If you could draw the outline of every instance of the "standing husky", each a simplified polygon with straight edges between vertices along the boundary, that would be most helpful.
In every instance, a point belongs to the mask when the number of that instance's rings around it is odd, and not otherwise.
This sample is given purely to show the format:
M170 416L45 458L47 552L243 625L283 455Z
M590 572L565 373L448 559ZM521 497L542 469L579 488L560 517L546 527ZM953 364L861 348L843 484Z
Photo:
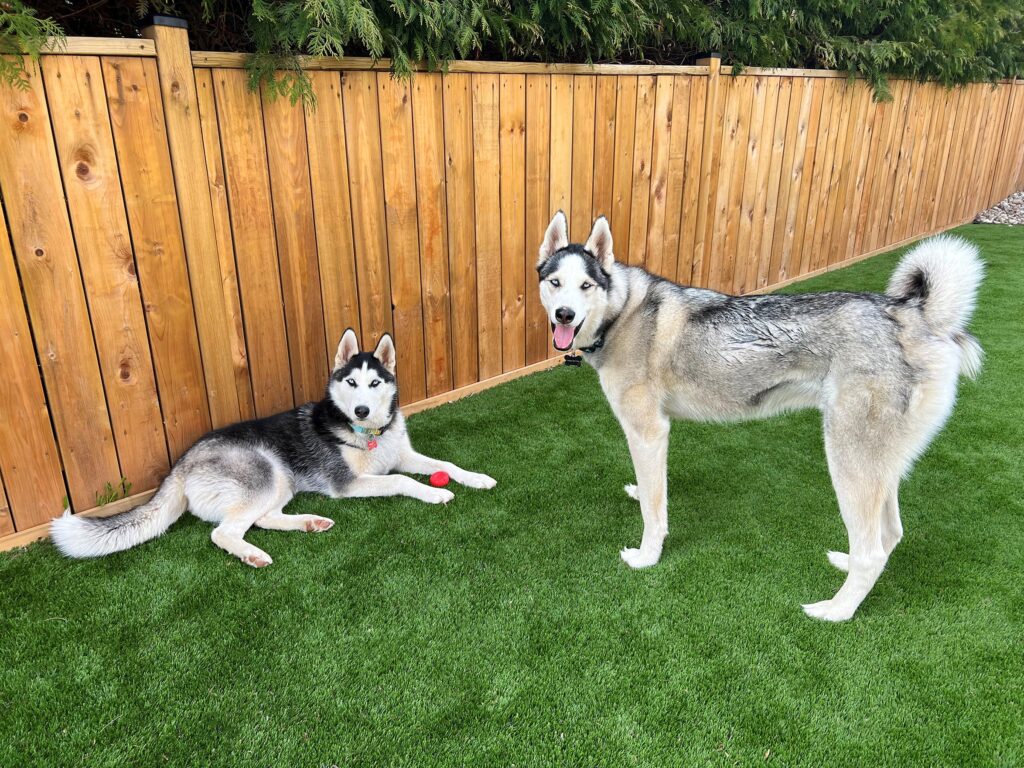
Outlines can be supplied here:
M849 539L849 553L828 552L829 561L848 576L835 598L803 606L809 616L834 621L849 620L874 585L902 534L897 495L900 480L948 418L955 400L959 373L974 377L981 365L982 348L965 330L984 271L975 248L959 238L939 237L922 242L900 260L885 294L831 293L738 297L678 285L614 260L610 228L603 217L597 220L585 246L569 244L565 215L559 211L550 223L539 251L540 297L550 319L556 349L578 348L599 374L601 385L625 432L638 483L624 490L640 503L644 526L640 548L622 550L622 559L635 569L657 564L668 529L666 465L671 418L724 421L766 416L801 408L817 408L824 413L824 436L828 465Z
M131 510L102 519L64 515L51 523L51 533L56 546L69 557L92 557L123 550L160 535L189 508L199 518L218 524L210 536L215 544L255 568L271 564L271 557L242 538L251 526L276 530L327 531L334 521L315 515L284 514L283 508L297 492L310 491L336 498L405 495L430 503L446 503L454 497L450 490L424 485L407 476L387 474L393 470L422 474L444 471L457 482L473 488L491 489L497 482L486 475L466 471L452 464L423 456L412 449L398 402L395 349L390 335L384 335L373 353L360 353L355 331L348 329L341 340L324 399L279 414L209 432L182 456L150 501Z

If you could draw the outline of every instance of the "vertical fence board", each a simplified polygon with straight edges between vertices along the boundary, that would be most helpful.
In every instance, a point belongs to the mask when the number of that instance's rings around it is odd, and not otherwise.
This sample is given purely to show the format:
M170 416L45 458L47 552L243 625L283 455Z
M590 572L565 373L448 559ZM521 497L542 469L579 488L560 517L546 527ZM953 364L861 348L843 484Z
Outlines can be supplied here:
M829 179L821 205L824 212L823 219L816 230L814 249L814 270L820 270L828 265L831 246L842 210L840 206L844 181L849 172L849 164L846 152L846 144L850 126L856 119L854 104L854 88L848 83L841 81L837 98L838 117L835 121L829 163Z
M801 173L799 196L796 207L791 214L795 220L788 263L787 276L791 278L806 273L811 253L806 246L808 227L813 233L813 223L809 218L812 201L811 191L814 183L819 146L823 142L821 136L823 128L822 121L827 120L830 115L826 98L827 81L811 78L808 83L812 91L812 100Z
M414 140L416 164L416 192L418 207L424 332L425 342L424 352L427 395L432 396L452 389L452 345L446 202L444 129L442 86L442 75L434 73L419 73L413 78L412 87Z
M467 74L449 74L444 77L444 122L445 136L449 257L452 309L453 357L453 380L456 387L465 386L478 380L479 357L475 235L475 208L471 76Z
M781 159L788 102L780 99L780 87L782 83L780 78L766 79L764 116L760 128L757 171L753 209L750 214L751 228L748 248L738 250L739 265L736 271L737 280L742 277L742 282L737 289L741 294L753 290L758 286L758 273L767 271L767 262L762 268L762 244L764 239L771 241L772 233L771 228L774 222L774 208L769 217L768 204L773 190L777 195L778 183L778 171L774 177L769 175L773 164L781 165ZM778 153L776 157L776 140L777 124L781 124L781 135L778 145Z
M814 162L809 193L807 212L808 217L802 240L801 261L801 274L805 274L820 267L820 244L827 200L827 192L831 177L831 161L833 156L840 112L839 107L842 83L834 80L828 80L823 84L824 92Z
M617 85L620 78L613 76L600 76L596 78L595 116L593 198L591 213L592 220L602 216L611 217L614 193L613 187L615 160Z
M262 417L293 407L293 395L281 287L270 200L270 184L267 166L265 139L259 95L248 91L246 73L236 70L215 70L213 76L235 250L253 396L256 415Z
M110 114L141 287L147 311L149 333L172 462L176 459L211 427L209 408L170 158L166 141L156 64L152 60L126 57L102 59Z
M573 240L584 243L593 223L592 213L594 188L595 148L596 76L574 76L572 154L571 211L566 212L569 217L569 230Z
M740 124L740 79L734 76L720 76L719 97L722 101L721 112L721 128L715 133L719 138L715 143L716 164L712 171L712 183L706 187L707 193L716 202L708 218L708 241L704 256L705 275L700 285L718 290L722 281L726 228L730 219L730 188L737 154Z
M624 262L628 261L633 179L633 158L636 124L638 79L633 76L617 77L617 86L613 175L613 192L610 225L613 236L613 247L618 259Z
M501 235L500 217L501 205L500 197L501 179L500 155L499 76L494 74L473 74L472 78L473 122L473 162L475 185L474 201L475 205L477 300L479 347L479 379L490 378L502 372L502 323L501 310L502 288Z
M342 84L339 72L310 72L309 76L317 98L317 108L306 112L306 134L309 163L311 195L320 277L324 324L324 340L329 363L333 365L336 349L345 330L352 328L361 339L359 297L352 229L353 225L349 186L349 171L346 149L347 140L342 102Z
M786 142L793 88L793 78L782 78L777 87L775 120L769 138L771 145L766 151L770 152L767 177L767 188L763 202L763 207L758 213L763 228L759 235L759 248L754 254L757 264L754 280L750 285L750 289L761 289L768 286L777 214L782 186L782 169L785 156Z
M711 148L705 150L703 138L706 130L706 111L710 108L707 102L709 85L705 78L692 78L691 83L688 122L686 157L683 174L685 178L681 213L679 251L677 257L677 278L680 282L689 283L694 279L695 270L699 270L701 257L697 243L698 223L698 212L702 200L706 200L707 194L702 194L701 173L705 155L711 153Z
M835 264L853 255L860 209L865 187L867 170L876 124L875 118L877 113L871 102L871 93L869 88L861 87L859 119L849 140L854 148L851 164L850 179L846 202L844 206L844 223L834 248Z
M674 76L672 102L668 118L671 129L671 136L669 140L667 173L665 185L665 226L663 240L658 246L662 251L663 274L670 280L679 280L678 262L680 238L681 216L685 184L687 178L686 165L687 140L689 129L689 106L691 91L691 78L687 76ZM690 279L688 267L686 280Z
M198 107L202 132L217 249L224 299L226 328L221 330L227 334L234 382L241 419L253 419L255 414L237 272L222 149L215 97L212 70L197 70L195 74Z
M50 416L37 362L5 218L0 210L0 360L4 373L0 378L0 468L15 527L23 529L44 523L59 513L66 493L58 451L51 426ZM0 144L4 151L11 146L7 135L11 114L6 108L3 113L4 129ZM0 181L5 181L6 169L0 159Z
M526 353L528 365L547 358L549 343L548 321L538 295L535 266L538 258L538 250L552 214L549 204L550 163L549 159L551 114L550 77L546 75L527 75L526 184L526 257L525 262L526 284Z
M650 179L648 219L646 229L645 259L648 269L658 275L673 277L675 267L673 258L672 271L666 274L667 260L664 249L667 209L668 177L672 136L674 85L674 78L669 75L660 75L656 78L655 101L650 168Z
M754 88L754 99L751 110L751 127L746 140L746 163L743 174L742 194L737 211L738 222L732 272L732 281L727 285L731 293L744 293L749 265L753 264L756 274L757 260L751 258L751 245L754 240L754 213L757 207L758 190L764 183L763 161L768 155L766 148L765 125L773 120L775 106L768 101L769 90L768 81L761 77L755 77L752 84ZM768 109L772 111L769 118Z
M287 98L271 98L264 87L262 99L273 212L284 305L294 400L296 405L321 398L328 371L326 345L316 237L314 227L304 112L300 105L292 105Z
M226 300L219 259L209 257L219 249L197 101L197 91L186 28L153 25L146 28L143 33L154 40L158 49L157 72L166 139L169 147L182 236L190 282L211 424L217 427L237 422L242 414L237 386L231 335L224 332L229 322L230 302Z
M415 182L416 172L414 153L413 117L409 83L392 78L389 73L379 73L377 77L378 95L381 113L381 128L383 171L388 239L388 253L392 311L397 355L397 373L401 403L414 402L426 396L423 319L419 247L418 218Z
M500 81L500 155L501 177L500 184L501 236L502 330L502 371L508 372L524 366L526 362L525 296L527 291L525 266L527 253L525 204L526 178L525 144L526 140L526 75L502 75Z
M360 293L361 339L364 348L372 349L384 332L393 333L388 262L380 128L376 72L346 72L343 81L343 98L347 157L348 161L358 284Z
M121 471L137 487L155 487L170 467L141 297L109 120L100 61L95 57L62 56L47 58L43 71L49 107L71 220L89 307Z
M42 79L38 74L26 74L24 91L0 84L0 104L3 134L0 138L0 184L36 346L46 386L73 506L79 509L90 508L104 483L118 481L120 473L80 272L64 197ZM6 289L14 296L20 295L15 284ZM17 500L17 491L12 489L12 499ZM15 519L21 528L18 508ZM40 512L29 510L29 518Z
M809 78L794 77L786 130L786 142L779 182L779 200L777 208L768 278L769 284L786 280L790 271L790 258L795 231L796 213L803 175L804 161L813 94Z
M635 127L631 176L632 180L632 200L630 208L628 263L635 266L646 266L647 227L650 204L651 178L651 160L653 148L653 135L655 124L655 111L657 92L657 78L653 76L640 76L637 82L637 93Z

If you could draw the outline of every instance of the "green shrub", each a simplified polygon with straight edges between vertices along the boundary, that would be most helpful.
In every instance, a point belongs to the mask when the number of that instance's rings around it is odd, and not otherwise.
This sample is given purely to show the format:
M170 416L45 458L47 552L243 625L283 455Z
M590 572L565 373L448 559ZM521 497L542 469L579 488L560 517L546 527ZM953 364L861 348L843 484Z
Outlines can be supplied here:
M725 61L741 66L816 67L847 70L867 78L884 97L887 75L939 80L946 85L1024 75L1024 0L803 0L750 0L740 3L687 0L221 0L141 0L134 4L108 0L90 3L88 12L71 11L66 0L35 2L36 16L18 0L0 2L0 9L8 7L0 41L37 39L46 18L73 35L131 34L134 22L145 12L172 12L188 20L194 49L248 51L256 54L249 65L253 82L267 81L273 92L308 99L308 84L297 65L296 54L361 55L391 59L394 72L403 75L419 60L437 69L454 58L499 59L534 61L686 63L707 50L721 51Z

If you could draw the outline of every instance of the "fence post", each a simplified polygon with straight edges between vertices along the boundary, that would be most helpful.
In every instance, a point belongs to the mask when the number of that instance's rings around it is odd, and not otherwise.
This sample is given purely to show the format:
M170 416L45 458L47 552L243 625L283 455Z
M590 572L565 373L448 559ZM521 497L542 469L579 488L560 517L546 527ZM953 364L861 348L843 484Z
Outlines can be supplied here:
M694 259L691 272L691 284L702 286L706 286L711 237L710 232L713 225L713 211L716 194L710 183L713 157L720 149L713 144L715 133L714 119L717 109L721 55L717 53L713 53L697 60L697 64L708 67L707 97L705 103L703 142L700 171L700 183L696 216L694 252Z
M242 417L235 381L229 319L218 255L215 224L187 25L184 20L167 16L152 16L142 31L143 36L155 41L161 95L196 319L213 428L239 421Z

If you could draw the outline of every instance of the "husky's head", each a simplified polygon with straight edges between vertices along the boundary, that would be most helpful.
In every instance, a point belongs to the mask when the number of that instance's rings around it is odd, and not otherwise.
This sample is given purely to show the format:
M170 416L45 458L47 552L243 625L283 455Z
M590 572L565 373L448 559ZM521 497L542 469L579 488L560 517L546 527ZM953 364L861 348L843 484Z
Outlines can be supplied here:
M614 262L611 230L603 215L596 220L585 245L569 244L566 217L562 211L558 211L549 225L540 248L537 266L540 282L540 296L551 323L554 347L563 351L576 347L588 347L597 340L597 334L604 321L608 305L612 266Z
M391 421L397 408L398 392L395 375L396 365L396 354L394 344L390 335L384 333L373 353L360 352L358 339L351 328L344 333L337 350L334 366L328 386L327 395L348 419L359 426L374 429L382 428Z

